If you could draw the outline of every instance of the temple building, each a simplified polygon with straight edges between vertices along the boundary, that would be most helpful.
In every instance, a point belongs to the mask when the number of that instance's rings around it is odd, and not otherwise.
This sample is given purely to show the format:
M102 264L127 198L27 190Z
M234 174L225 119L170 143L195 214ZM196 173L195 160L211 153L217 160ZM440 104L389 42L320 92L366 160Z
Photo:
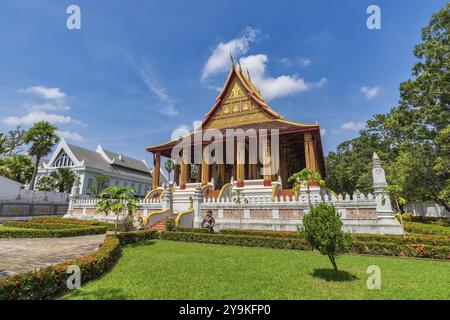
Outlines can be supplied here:
M191 178L190 164L194 162L193 156L196 145L195 132L191 134L191 161L182 161L174 166L174 191L182 191L199 185L208 190L209 194L219 195L219 190L231 184L231 188L242 188L250 192L257 190L271 192L274 185L279 185L281 189L288 189L288 178L293 174L305 168L313 169L325 177L325 169L320 130L319 124L305 124L287 120L271 108L264 99L261 93L254 85L249 74L244 74L241 68L233 65L224 86L212 107L203 119L201 127L204 132L213 129L220 130L225 137L227 129L241 129L245 132L253 128L258 136L263 128L270 132L276 131L279 149L276 155L271 152L271 143L270 138L266 139L263 145L258 142L256 154L261 152L262 157L271 157L271 162L278 162L275 172L267 170L267 165L259 157L256 163L248 160L255 154L255 149L250 148L248 136L244 137L244 142L236 145L234 155L235 162L230 163L224 160L219 163L206 163L203 159L200 165L198 183ZM172 158L174 148L180 143L180 139L176 139L154 146L150 146L146 149L153 154L155 172L159 172L161 167L161 157ZM159 179L159 175L155 174L153 178L153 194L158 194ZM201 147L206 148L211 141L201 141ZM223 151L224 159L229 151ZM222 143L227 143L223 138Z

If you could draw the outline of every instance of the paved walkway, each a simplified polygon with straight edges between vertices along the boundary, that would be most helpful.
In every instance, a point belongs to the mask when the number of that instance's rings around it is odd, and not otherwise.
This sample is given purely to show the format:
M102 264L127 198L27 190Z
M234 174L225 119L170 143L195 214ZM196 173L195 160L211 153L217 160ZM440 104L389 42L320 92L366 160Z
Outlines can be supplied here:
M95 235L89 236L62 238L28 239L0 239L0 278L8 276L16 273L20 273L43 267L86 255L98 249L100 244L104 241L105 235Z

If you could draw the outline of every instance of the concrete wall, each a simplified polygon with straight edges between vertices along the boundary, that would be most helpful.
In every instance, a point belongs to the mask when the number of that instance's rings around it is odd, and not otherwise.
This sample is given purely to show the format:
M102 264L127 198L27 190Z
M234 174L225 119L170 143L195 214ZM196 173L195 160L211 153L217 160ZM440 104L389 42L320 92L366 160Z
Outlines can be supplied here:
M13 199L17 198L20 192L21 186L21 184L17 182L2 176L0 176L0 199Z
M405 206L405 211L413 214L413 216L422 217L445 218L450 218L450 212L448 211L442 206L432 202L423 202L421 203L410 203Z

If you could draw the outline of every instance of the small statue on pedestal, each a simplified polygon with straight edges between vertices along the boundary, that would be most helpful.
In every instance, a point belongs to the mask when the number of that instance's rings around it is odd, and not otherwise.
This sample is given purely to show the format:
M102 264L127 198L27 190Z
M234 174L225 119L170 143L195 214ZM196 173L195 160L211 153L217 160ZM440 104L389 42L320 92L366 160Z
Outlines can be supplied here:
M214 232L215 220L213 216L212 215L212 211L210 210L209 209L206 213L206 215L201 224L202 228L205 228L209 230L209 232L213 233Z

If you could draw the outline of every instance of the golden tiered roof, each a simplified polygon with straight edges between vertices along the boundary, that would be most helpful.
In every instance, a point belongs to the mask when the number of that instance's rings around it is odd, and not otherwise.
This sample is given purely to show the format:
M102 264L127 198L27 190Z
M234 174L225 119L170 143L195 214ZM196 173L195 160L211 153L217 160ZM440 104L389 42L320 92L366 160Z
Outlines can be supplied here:
M201 125L203 130L212 129L219 129L223 130L229 128L256 129L278 129L282 132L319 131L319 124L304 124L286 120L269 106L264 99L261 93L253 83L249 73L245 75L240 65L238 68L233 64L225 83L213 106L205 116ZM162 144L154 146L147 147L147 150L151 152L172 149L180 140L171 140Z

